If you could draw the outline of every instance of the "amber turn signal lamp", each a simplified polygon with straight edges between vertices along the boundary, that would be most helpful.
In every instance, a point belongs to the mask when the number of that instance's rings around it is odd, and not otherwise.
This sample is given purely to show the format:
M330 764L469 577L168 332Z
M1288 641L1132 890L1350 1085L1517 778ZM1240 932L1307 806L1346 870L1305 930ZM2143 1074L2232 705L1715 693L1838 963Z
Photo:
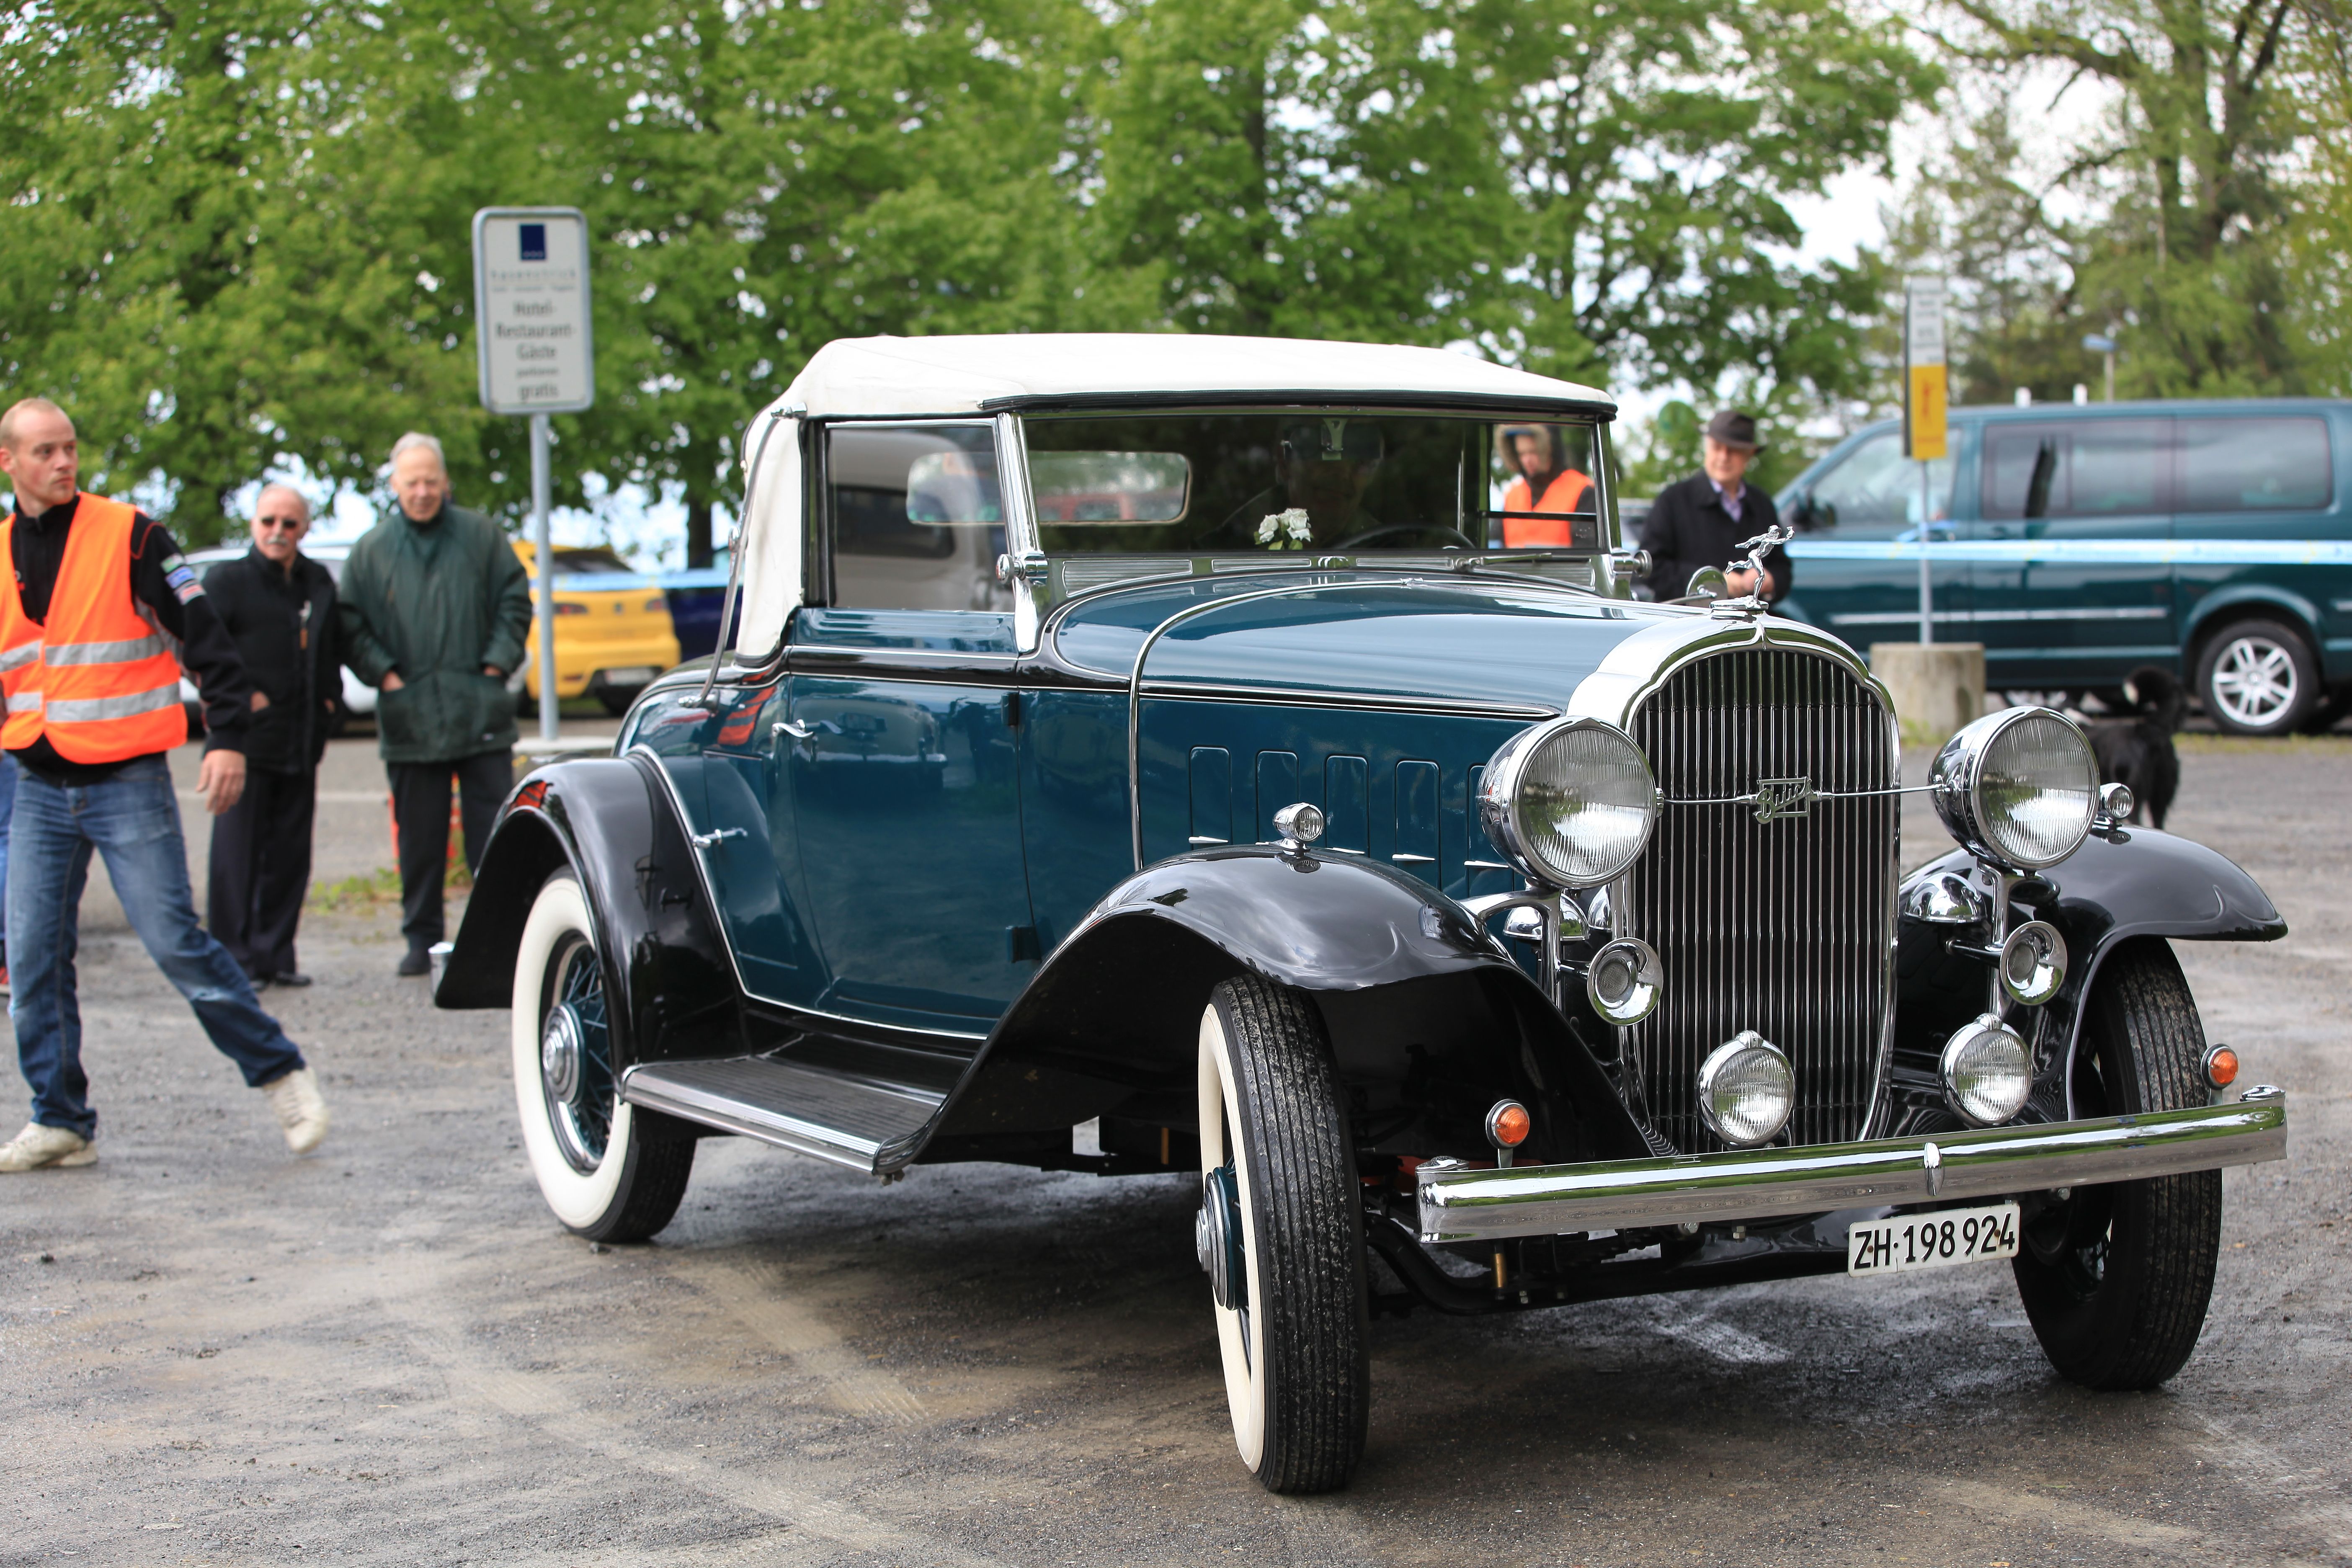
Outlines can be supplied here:
M2202 1064L2203 1073L2209 1084L2215 1089L2224 1089L2233 1083L2239 1073L2240 1064L2235 1051L2228 1046L2216 1044L2206 1052Z
M1496 1103L1486 1114L1485 1124L1486 1134L1497 1152L1499 1166L1508 1169L1513 1151L1527 1140L1532 1129L1531 1118L1526 1107L1516 1100L1505 1100Z

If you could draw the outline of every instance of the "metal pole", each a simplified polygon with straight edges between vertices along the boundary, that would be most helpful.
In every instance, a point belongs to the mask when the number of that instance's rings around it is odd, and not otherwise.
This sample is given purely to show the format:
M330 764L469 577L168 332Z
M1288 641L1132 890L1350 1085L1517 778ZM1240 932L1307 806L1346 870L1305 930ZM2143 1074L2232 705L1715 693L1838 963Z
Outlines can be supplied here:
M554 650L553 561L551 531L550 425L547 414L533 414L530 417L532 509L532 532L537 574L537 661L540 689L540 739L551 742L558 737L558 717Z
M1919 557L1918 571L1918 598L1919 642L1924 646L1932 644L1932 610L1931 569L1928 550L1931 519L1929 462L1922 458L1919 462L1921 479L1921 507L1918 534Z
M2111 403L2115 401L2116 352L2111 348L2104 353L2105 389L2105 401Z

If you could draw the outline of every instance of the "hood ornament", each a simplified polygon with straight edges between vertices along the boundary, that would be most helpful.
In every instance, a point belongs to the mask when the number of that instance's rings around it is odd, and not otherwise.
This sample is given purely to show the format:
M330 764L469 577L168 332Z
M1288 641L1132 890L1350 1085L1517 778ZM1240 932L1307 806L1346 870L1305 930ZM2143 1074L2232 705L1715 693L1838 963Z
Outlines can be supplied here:
M1751 614L1769 611L1769 607L1763 595L1764 558L1770 551L1793 540L1795 532L1793 525L1785 521L1776 521L1769 530L1737 545L1736 556L1741 565L1751 574L1749 590L1745 595L1717 601L1722 607Z

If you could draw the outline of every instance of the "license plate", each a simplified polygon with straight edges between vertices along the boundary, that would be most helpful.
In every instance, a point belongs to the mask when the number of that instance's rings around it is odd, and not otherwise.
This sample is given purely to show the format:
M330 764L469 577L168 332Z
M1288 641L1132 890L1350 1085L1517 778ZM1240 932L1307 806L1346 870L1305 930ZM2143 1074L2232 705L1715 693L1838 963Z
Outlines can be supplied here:
M2014 1203L1979 1208L1948 1210L1903 1215L1881 1221L1854 1224L1849 1233L1848 1271L1850 1275L1881 1275L2016 1257L2019 1245L2020 1207Z
M630 667L607 669L602 672L604 683L613 686L644 685L650 682L657 672L650 667Z

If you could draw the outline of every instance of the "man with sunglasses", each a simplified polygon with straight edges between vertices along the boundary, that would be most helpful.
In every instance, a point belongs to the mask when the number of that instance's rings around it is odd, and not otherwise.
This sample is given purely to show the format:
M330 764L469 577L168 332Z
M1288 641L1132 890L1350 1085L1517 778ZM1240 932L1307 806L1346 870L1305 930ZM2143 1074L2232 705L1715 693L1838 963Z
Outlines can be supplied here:
M237 803L214 818L208 876L207 925L258 987L310 985L296 961L295 938L310 870L318 766L329 738L339 680L336 584L328 570L299 549L311 523L308 502L297 490L272 483L261 491L251 528L252 548L245 556L213 566L205 582L215 613L234 640L253 685L246 739L247 784Z

